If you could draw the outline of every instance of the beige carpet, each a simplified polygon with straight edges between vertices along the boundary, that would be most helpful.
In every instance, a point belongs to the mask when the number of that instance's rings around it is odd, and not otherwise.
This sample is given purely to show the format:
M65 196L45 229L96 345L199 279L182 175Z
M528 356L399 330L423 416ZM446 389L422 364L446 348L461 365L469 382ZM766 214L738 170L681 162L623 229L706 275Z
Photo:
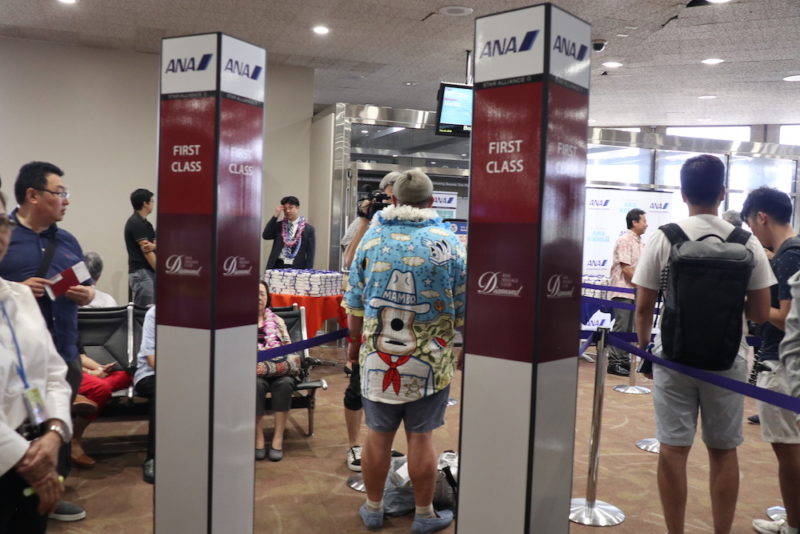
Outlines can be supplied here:
M356 513L364 495L347 488L346 481L352 473L345 465L346 434L342 412L342 395L347 382L340 369L317 368L314 376L327 378L330 390L319 392L315 435L309 439L302 434L306 424L305 411L292 411L285 441L286 457L280 463L256 462L255 533L296 534L304 533L345 534L365 532ZM49 533L72 533L136 534L152 532L152 487L142 481L140 468L144 453L146 422L100 422L92 425L87 432L86 449L99 460L93 469L75 470L67 482L66 498L85 506L88 518L75 523L50 522ZM620 526L603 529L608 532L658 534L665 532L655 482L656 455L641 451L633 445L637 439L654 436L651 395L624 395L611 390L612 386L627 380L609 375L607 382L602 436L598 499L615 504L628 515ZM745 424L746 444L739 450L742 479L739 503L733 533L750 533L752 517L763 517L764 508L780 503L774 456L769 447L761 442L758 427ZM595 365L583 362L580 366L573 497L585 497L588 444ZM707 487L708 464L703 445L698 443L690 458L690 502L687 514L687 534L712 532ZM438 450L457 449L459 409L459 403L448 410L445 427L434 433ZM409 532L411 517L387 518L384 532L391 534ZM343 360L343 353L335 349L315 349L316 357ZM571 533L597 532L598 528L572 524ZM404 436L399 433L394 447L405 452ZM456 378L452 395L460 398L460 373ZM746 414L754 413L754 403L747 402ZM494 534L510 534L499 528ZM455 532L452 526L443 532Z

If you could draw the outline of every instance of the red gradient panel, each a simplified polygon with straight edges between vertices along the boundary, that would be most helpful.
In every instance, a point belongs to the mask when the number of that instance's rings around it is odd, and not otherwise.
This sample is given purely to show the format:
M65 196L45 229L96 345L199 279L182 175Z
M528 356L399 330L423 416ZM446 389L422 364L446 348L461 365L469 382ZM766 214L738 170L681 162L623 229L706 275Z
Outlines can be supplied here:
M478 90L475 95L472 150L472 171L468 260L467 352L480 355L531 363L533 356L533 334L539 240L540 144L542 83L533 83Z
M213 214L213 185L214 181L216 100L213 96L204 98L166 99L161 101L159 157L159 177L158 206L159 213ZM160 232L164 229L159 225Z
M257 297L258 291L261 218L260 209L263 143L262 139L264 107L223 98L220 102L220 139L217 184L218 189L217 236L217 281L216 328L225 328L254 324L257 318ZM241 295L250 295L243 300Z
M203 329L211 329L211 296L212 249L210 242L213 230L213 215L192 215L160 213L158 219L157 286L158 324Z
M542 210L540 296L537 357L539 363L574 357L580 330L580 310L586 159L586 132L588 116L588 95L551 83L549 94L546 158Z
M216 140L216 99L212 97L165 100L161 101L159 156L158 218L157 287L158 322L165 325L207 329L211 328L211 276L213 264L212 240L214 224L213 216Z

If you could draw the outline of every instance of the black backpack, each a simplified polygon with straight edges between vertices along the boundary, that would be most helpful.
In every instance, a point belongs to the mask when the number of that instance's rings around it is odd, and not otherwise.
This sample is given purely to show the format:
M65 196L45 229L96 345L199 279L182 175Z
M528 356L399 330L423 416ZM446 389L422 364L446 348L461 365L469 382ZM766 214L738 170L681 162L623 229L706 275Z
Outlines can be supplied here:
M739 350L742 334L743 311L748 284L754 265L753 253L745 246L751 234L737 227L723 242L719 236L708 234L695 241L690 240L679 225L671 223L658 228L667 236L671 244L661 330L664 358L698 368L709 370L726 370L731 368ZM710 236L720 240L706 241Z

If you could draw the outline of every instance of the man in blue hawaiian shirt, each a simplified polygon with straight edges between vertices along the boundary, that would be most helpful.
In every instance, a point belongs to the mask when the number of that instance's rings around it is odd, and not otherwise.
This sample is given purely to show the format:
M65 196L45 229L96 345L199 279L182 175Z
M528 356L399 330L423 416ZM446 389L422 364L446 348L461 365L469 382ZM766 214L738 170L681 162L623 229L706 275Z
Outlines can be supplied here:
M413 483L416 511L411 532L426 533L445 528L452 520L452 511L433 511L432 501L437 473L436 453L432 443L432 431L443 424L450 383L456 366L453 344L455 329L463 323L466 276L465 252L459 240L443 223L432 207L433 187L429 177L417 169L403 173L395 183L391 206L377 213L362 240L351 268L344 305L348 310L350 332L348 349L351 360L358 356L362 374L362 394L368 434L362 457L362 469L368 500L358 511L368 529L379 529L383 523L383 489L389 466L392 442L400 422L404 421L407 438L409 474Z

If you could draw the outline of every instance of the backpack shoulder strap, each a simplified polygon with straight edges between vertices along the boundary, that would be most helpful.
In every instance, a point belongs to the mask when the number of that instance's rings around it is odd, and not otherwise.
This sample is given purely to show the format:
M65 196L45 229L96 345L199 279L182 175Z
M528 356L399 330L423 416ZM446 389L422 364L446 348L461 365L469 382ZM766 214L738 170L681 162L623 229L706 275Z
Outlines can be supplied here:
M745 246L751 235L752 234L748 232L739 227L734 227L734 229L727 238L724 242L731 243L738 243Z
M780 247L785 251L793 249L800 249L800 237L795 236L786 240L786 242Z
M683 230L678 224L674 223L670 223L663 225L659 228L666 236L670 240L671 245L675 245L690 240Z

